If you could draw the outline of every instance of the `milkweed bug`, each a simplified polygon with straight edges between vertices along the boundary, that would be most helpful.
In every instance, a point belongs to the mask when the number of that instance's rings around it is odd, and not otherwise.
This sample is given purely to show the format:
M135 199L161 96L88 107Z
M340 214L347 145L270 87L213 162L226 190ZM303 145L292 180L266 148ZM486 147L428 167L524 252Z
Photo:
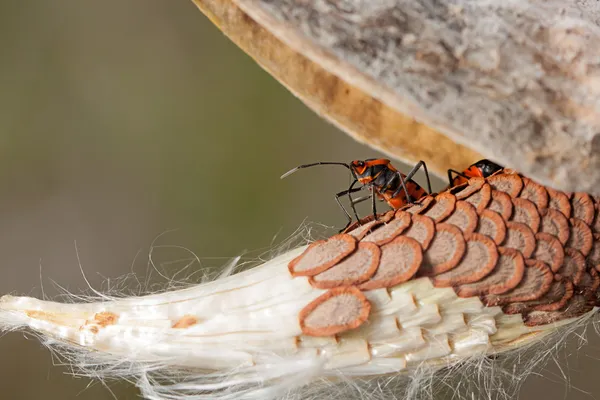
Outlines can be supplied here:
M419 161L406 176L391 165L391 161L387 159L367 159L365 160L354 160L350 164L339 162L318 162L299 166L282 175L281 180L300 169L321 165L340 165L349 169L353 179L348 189L335 194L335 200L348 219L346 229L352 222L352 217L340 201L341 196L348 196L353 213L357 220L360 221L355 205L370 198L372 202L372 211L375 218L377 214L376 207L376 197L386 202L393 210L413 202L431 193L431 187L429 175L424 161ZM428 193L411 178L421 167L424 169L427 181ZM351 194L360 191L366 187L372 192L368 195L353 200ZM362 187L355 188L358 183Z
M481 177L485 178L490 176L496 172L505 168L487 159L483 159L473 164L466 169L462 172L450 169L448 171L448 177L450 188L467 182L469 178L476 177ZM457 175L453 178L453 174Z

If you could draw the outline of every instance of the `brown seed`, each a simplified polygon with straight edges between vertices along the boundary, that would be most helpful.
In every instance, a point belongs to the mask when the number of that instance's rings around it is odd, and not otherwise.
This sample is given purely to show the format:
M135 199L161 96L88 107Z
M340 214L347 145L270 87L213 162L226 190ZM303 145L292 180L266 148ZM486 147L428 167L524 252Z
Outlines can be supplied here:
M597 291L600 286L600 277L595 269L591 268L591 269L586 270L576 290L585 297L591 299L595 299Z
M487 208L498 213L506 220L510 219L512 215L513 209L513 205L510 196L503 192L492 190L492 199L488 205Z
M592 249L588 255L587 258L587 264L591 267L600 267L600 234L594 234L594 239Z
M513 198L516 198L519 194L523 186L523 182L521 178L516 174L499 174L487 178L487 182L491 185L492 188L499 191L504 192Z
M292 276L310 276L315 275L324 271L331 267L348 255L354 251L357 245L356 239L352 236L347 234L338 234L326 240L320 240L311 244L304 252L289 263L288 268Z
M299 321L303 334L310 336L330 336L359 327L367 320L371 309L371 305L363 293L355 287L338 287L330 290L314 300L302 309L299 315Z
M372 242L379 246L388 243L403 232L411 223L411 214L404 211L399 211L396 215L394 219L372 231L372 232L361 240L364 242Z
M586 267L585 259L581 253L577 250L572 248L565 248L565 257L563 263L558 272L562 277L570 280L574 285L578 286L582 280Z
M549 201L548 194L545 188L537 183L527 178L523 178L524 186L519 196L519 197L530 201L535 204L538 209L547 208Z
M427 216L431 218L436 222L441 222L451 214L454 210L456 201L456 197L450 193L446 192L439 195L435 198L435 202L423 215Z
M420 214L425 211L434 200L434 196L427 196L417 201L412 205L406 209L404 210L407 212L413 214Z
M328 289L336 287L356 285L365 281L372 277L375 273L378 267L381 255L381 251L379 247L373 243L364 242L360 242L356 251L332 267L327 270L309 278L310 285L322 289Z
M585 222L577 218L570 218L570 236L568 241L567 246L574 248L578 250L585 256L589 254L592 248L594 238L590 228Z
M462 232L453 225L444 223L436 224L436 232L432 241L428 249L423 255L423 262L418 274L425 276L431 276L448 271L455 267L459 262L466 250L466 244Z
M481 190L485 183L485 179L480 177L469 178L469 181L465 184L457 186L451 189L450 192L454 194L457 199L463 199L468 197Z
M548 266L543 262L536 260L526 260L526 265L523 278L519 284L511 290L503 294L497 295L489 295L485 297L485 301L488 306L505 305L512 303L534 300L541 298L544 294L548 292L552 284L554 277L552 272Z
M457 201L454 212L445 220L445 223L451 224L456 226L463 231L463 234L466 235L470 234L474 232L477 226L478 222L478 215L474 206L469 203L465 201Z
M570 281L561 279L560 276L555 276L555 279L552 283L548 292L538 299L524 302L512 303L503 307L503 312L507 314L525 313L533 310L540 311L553 311L558 310L563 307L574 294L574 286Z
M523 278L525 267L525 262L520 252L510 248L498 247L499 257L495 267L489 275L482 279L473 283L462 285L456 289L457 295L461 297L472 297L480 295L495 294L502 294L512 289L518 285Z
M434 236L435 232L435 224L431 218L422 215L418 215L414 214L416 215L412 215L412 222L410 227L405 234L405 236L410 237L414 239L419 242L423 250L427 250Z
M537 326L550 324L561 320L580 316L592 310L594 306L593 302L581 295L574 295L561 310L555 311L534 311L528 314L525 318L525 324L528 326Z
M491 194L492 190L489 184L485 183L479 191L471 195L464 200L469 203L473 205L476 209L477 213L480 214L485 210L491 200ZM456 199L459 199L458 195Z
M343 232L352 236L358 240L360 240L371 230L380 225L384 223L383 221L379 220L373 220L361 225L356 224L353 228L352 226ZM347 230L351 228L351 230Z
M596 203L595 206L595 219L593 224L592 227L593 232L598 233L600 234L600 203Z
M544 209L540 211L541 219L541 224L540 231L553 235L565 246L570 236L570 228L568 220L563 213L555 209L548 208L550 209Z
M422 250L419 244L416 240L403 236L399 236L391 242L381 247L381 256L378 267L374 275L370 279L359 286L361 290L368 290L391 287L409 280L415 275L421 264L423 259Z
M549 198L549 203L548 207L556 210L562 213L566 218L570 218L572 209L571 204L569 198L565 193L546 187L546 191L548 192Z
M574 193L571 202L573 213L573 217L583 220L586 224L591 226L594 221L595 212L594 203L589 195L585 193Z
M535 249L536 242L534 234L528 226L517 222L506 222L507 232L507 236L502 246L515 249L521 252L526 259L530 257Z
M488 237L477 233L473 233L465 236L466 242L466 252L462 259L456 267L444 273L436 275L432 278L432 283L437 287L445 287L456 286L476 282L482 279L492 272L498 260L498 252L495 243Z
M553 272L557 272L564 261L564 248L557 238L550 234L543 232L539 232L535 235L536 241L536 247L533 254L533 258L544 262L548 264Z
M506 236L507 229L504 221L501 216L497 213L486 208L480 215L477 230L478 233L483 234L491 238L499 246L504 240Z
M559 281L555 281L548 292L541 299L537 300L537 305L532 303L532 309L536 311L555 311L563 308L566 304L574 295L574 285L568 280L561 280Z
M541 222L541 218L535 205L535 204L530 201L523 198L516 198L512 199L513 203L513 214L511 220L515 222L519 222L524 224L531 228L531 230L536 234L539 230Z

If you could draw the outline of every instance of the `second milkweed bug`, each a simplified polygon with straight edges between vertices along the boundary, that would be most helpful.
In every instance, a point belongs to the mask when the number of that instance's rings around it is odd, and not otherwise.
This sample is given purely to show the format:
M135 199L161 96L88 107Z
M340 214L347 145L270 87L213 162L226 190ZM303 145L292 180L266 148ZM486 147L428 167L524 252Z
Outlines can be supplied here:
M300 169L320 165L340 165L349 169L353 179L348 189L335 194L335 200L348 218L346 229L352 222L352 217L340 201L340 197L348 195L355 218L360 221L355 205L370 198L372 202L372 211L375 218L377 214L375 198L378 197L382 200L386 201L389 206L396 209L413 202L431 193L431 187L429 175L424 161L419 161L406 176L391 165L391 161L387 159L368 159L364 160L355 160L348 164L340 162L318 162L299 166L282 175L281 180ZM412 178L422 166L426 176L428 188L427 192L416 182ZM371 194L356 199L352 198L351 194L359 191L366 187L371 190ZM360 183L361 187L355 188L356 184Z
M459 172L455 170L449 169L448 172L448 177L450 188L467 182L469 178L477 177L481 177L485 178L491 175L502 169L505 168L487 159L483 159L473 164L463 171ZM452 175L456 175L453 177Z

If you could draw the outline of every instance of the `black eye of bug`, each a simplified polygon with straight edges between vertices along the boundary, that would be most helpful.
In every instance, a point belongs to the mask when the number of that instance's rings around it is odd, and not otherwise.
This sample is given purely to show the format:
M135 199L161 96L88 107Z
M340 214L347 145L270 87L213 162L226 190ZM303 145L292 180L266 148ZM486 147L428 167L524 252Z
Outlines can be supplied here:
M357 164L357 166L362 167L366 164L362 161L358 161Z

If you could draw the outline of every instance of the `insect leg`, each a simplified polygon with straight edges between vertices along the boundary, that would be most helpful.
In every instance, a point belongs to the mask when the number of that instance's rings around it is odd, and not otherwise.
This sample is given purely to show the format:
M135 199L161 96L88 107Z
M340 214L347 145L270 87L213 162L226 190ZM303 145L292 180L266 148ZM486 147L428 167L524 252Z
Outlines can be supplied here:
M405 180L410 180L418 170L422 167L423 167L425 174L427 182L428 192L428 194L431 194L432 192L429 174L425 162L421 160L421 161L418 162L406 176Z
M393 193L392 198L395 198L401 191L403 189L406 195L406 199L408 203L412 204L413 202L405 183L405 180L400 172L396 172L396 176L399 178L401 186Z
M375 189L373 186L371 191L372 209L373 217L376 221L377 217L376 202Z
M464 178L469 179L466 175L461 172L452 169L448 169L448 173L449 185L452 186L454 181L454 179L451 174L455 174L456 176L460 176Z
M352 218L351 216L346 209L342 204L340 200L340 197L347 195L350 197L351 201L351 206L358 221L360 219L359 218L354 206L353 201L350 195L352 193L362 190L362 186L361 188L354 188L353 190L352 186L357 182L354 182L350 187L349 189L343 191L338 193L335 195L335 199L338 205L342 210L345 214L348 219L348 222L346 226L343 230L349 226L352 222Z

